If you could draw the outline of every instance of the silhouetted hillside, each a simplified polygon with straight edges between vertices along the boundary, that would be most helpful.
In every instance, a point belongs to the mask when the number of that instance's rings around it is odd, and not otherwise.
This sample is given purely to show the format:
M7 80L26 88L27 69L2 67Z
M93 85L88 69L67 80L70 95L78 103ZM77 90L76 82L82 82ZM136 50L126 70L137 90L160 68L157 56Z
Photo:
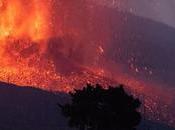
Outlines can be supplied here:
M20 87L15 85L3 83L0 83L0 129L3 130L36 130L40 129L45 130L58 130L59 127L61 129L59 130L64 130L65 126L66 128L66 123L64 119L60 113L59 115L59 113L57 105L58 101L63 102L64 102L69 98L63 93L53 94L39 89L27 87Z
M65 104L64 103L69 101L69 98L67 94L63 93L58 93L56 94L38 89L29 87L22 87L14 85L1 82L0 85L0 129L5 130L40 130L38 129L47 130L66 130L70 129L67 126L67 122L59 110L59 107L57 106L57 102ZM150 122L145 122L147 123L141 124L141 129L146 126L146 128L150 126L154 130L157 128L160 130L174 130L173 128L167 127L164 125L154 123Z

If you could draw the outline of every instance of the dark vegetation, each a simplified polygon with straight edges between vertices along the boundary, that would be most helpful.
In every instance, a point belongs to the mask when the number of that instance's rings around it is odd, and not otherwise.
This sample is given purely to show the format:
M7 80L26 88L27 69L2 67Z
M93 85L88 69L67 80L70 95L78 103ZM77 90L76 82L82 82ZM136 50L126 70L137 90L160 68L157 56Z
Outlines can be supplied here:
M104 89L103 87L99 85L93 86L89 84L81 90L75 90L75 92L71 93L70 94L72 100L70 104L60 105L63 115L68 118L70 127L78 128L80 130L136 130L137 124L138 126L141 120L141 114L136 110L140 107L141 103L138 99L135 99L132 95L128 95L124 90L122 85L120 85L116 87L109 87L108 89Z

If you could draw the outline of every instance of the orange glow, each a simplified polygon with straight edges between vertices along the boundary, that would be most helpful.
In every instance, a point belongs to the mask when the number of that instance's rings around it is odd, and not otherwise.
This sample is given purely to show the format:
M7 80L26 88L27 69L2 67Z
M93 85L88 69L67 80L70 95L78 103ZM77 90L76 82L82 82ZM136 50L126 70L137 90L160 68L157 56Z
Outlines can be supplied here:
M44 46L45 41L49 38L51 33L50 24L50 15L49 17L50 8L48 0L17 0L0 0L0 62L1 60L0 67L0 80L3 81L13 83L20 85L43 86L51 85L47 83L50 78L57 80L59 77L54 74L50 75L54 71L52 63L48 63L48 69L44 70L38 68L43 68L38 65L40 57L45 45ZM41 83L42 79L46 82Z
M10 37L16 38L23 37L29 38L35 41L49 36L47 26L46 27L48 20L48 14L49 8L47 4L38 0L32 0L28 1L24 0L1 0L0 5L0 40L2 41Z

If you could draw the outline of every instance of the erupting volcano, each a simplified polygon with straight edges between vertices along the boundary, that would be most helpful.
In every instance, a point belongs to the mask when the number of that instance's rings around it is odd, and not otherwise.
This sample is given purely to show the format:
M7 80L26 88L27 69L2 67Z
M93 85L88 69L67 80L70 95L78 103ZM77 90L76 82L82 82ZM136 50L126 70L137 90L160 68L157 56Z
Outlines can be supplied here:
M126 12L122 9L122 2L119 0L114 2L115 6L111 6L110 2L95 0L78 0L76 1L70 0L0 0L0 80L2 81L24 86L31 86L38 87L45 90L56 91L69 91L76 87L80 87L87 83L99 83L104 86L119 83L126 84L130 90L138 96L143 94L145 98L145 106L148 112L149 119L160 120L174 126L175 120L173 110L175 108L173 96L175 92L174 88L169 86L175 85L173 78L175 70L171 70L175 64L172 55L175 55L175 47L167 47L164 43L172 44L175 40L172 36L175 30L167 25L145 18L139 16L135 16L132 9ZM171 64L168 66L162 62L162 58ZM158 112L153 112L158 109ZM151 115L154 113L154 117Z
M25 0L2 0L0 4L1 15L0 22L0 42L1 40L0 49L1 49L0 54L1 61L0 78L3 81L13 83L20 85L39 86L44 89L64 91L72 90L73 87L88 82L97 82L98 76L94 79L96 75L102 76L104 72L103 68L89 68L89 65L94 65L101 60L104 52L100 42L104 42L97 39L95 39L88 45L89 40L87 38L87 34L83 32L83 29L87 29L91 19L86 18L85 14L89 15L88 8L82 9L87 5L80 0L78 4L70 1L52 1L46 0L42 1L36 0L29 1ZM91 55L86 53L91 50ZM78 11L82 11L82 14L78 14ZM96 44L98 41L100 44Z

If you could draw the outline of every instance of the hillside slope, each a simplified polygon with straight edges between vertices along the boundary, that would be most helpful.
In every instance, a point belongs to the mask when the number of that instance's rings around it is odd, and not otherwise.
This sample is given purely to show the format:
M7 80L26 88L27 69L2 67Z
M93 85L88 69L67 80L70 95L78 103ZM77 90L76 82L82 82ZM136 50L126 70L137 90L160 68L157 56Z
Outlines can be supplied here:
M61 114L59 108L57 107L57 103L59 102L64 103L68 101L69 101L69 97L67 94L63 93L58 93L56 94L38 89L27 87L22 87L10 84L0 82L0 129L5 130L40 130L38 129L47 130L69 130L68 126L67 128L67 123L65 119ZM143 130L143 128L149 128L163 130L174 130L174 129L164 125L151 122L147 122L141 124L140 128Z

